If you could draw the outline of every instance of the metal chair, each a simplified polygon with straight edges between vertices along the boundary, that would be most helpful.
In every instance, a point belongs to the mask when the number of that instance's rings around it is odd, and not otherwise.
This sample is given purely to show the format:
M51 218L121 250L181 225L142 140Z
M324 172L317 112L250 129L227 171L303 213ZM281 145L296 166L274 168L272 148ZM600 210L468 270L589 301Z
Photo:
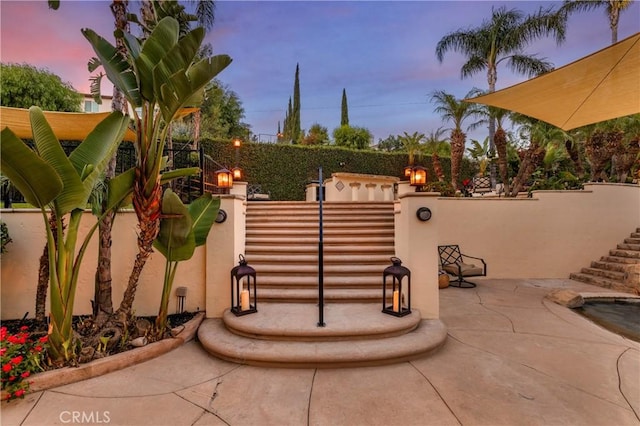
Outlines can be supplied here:
M481 258L466 255L461 252L458 245L443 245L438 247L441 268L446 272L457 277L457 281L451 281L449 285L461 288L471 288L476 287L475 283L470 282L465 279L467 277L482 276L486 276L486 262ZM477 266L472 263L463 262L465 258L479 260L483 266Z

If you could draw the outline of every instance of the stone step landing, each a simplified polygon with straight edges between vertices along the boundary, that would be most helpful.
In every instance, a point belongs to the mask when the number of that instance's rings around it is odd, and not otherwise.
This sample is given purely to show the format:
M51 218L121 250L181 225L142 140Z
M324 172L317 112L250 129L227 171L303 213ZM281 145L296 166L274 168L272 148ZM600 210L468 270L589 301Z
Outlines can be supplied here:
M230 361L247 365L294 368L333 368L384 365L418 358L436 350L445 343L447 333L445 325L439 320L422 320L417 310L404 317L397 317L380 312L382 307L369 303L344 303L326 305L324 312L325 327L318 327L318 309L316 305L278 303L258 305L258 313L237 317L228 311L219 319L205 319L198 331L198 337L205 350L217 357Z

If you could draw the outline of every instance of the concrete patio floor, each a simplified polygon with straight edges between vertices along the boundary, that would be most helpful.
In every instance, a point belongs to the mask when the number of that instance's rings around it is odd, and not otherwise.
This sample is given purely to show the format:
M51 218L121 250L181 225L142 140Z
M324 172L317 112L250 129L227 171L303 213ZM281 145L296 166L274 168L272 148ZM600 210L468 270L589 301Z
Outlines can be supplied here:
M473 289L448 288L440 291L441 316L449 335L444 347L434 354L417 360L388 366L339 369L283 369L250 367L219 360L208 355L197 342L191 342L156 359L96 378L28 395L25 399L1 404L1 425L105 424L117 425L489 425L640 425L640 344L611 333L566 308L543 298L553 289L562 288L591 293L609 293L604 289L569 280L530 280L484 279Z

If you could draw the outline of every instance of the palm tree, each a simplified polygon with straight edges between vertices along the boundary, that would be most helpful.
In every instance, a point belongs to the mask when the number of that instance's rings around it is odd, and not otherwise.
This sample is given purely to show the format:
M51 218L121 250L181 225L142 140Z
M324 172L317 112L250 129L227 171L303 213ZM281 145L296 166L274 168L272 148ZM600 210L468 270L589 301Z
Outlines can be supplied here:
M614 44L618 41L618 26L620 13L631 6L633 0L565 0L561 9L562 11L567 13L587 11L605 8L611 31L611 43Z
M432 130L426 138L423 147L424 153L428 155L430 154L432 158L432 163L435 174L439 182L444 182L445 177L440 160L440 155L450 156L451 152L450 145L443 136L446 130L442 127L440 127L434 131Z
M451 50L461 53L466 56L467 60L461 68L461 78L470 77L481 71L486 70L489 92L495 92L498 73L497 68L500 63L505 62L511 71L531 77L548 71L553 68L551 63L534 55L524 53L525 47L537 38L553 35L559 45L564 40L566 25L566 13L559 13L550 8L545 9L541 8L537 13L526 16L519 10L502 8L492 9L491 19L483 22L481 26L474 29L460 29L444 36L438 43L436 47L436 53L438 60L442 62L447 51ZM494 152L495 120L489 120L489 131L490 149ZM492 167L492 180L495 181L495 173Z
M516 115L512 119L521 125L519 129L520 138L529 142L529 147L522 153L520 166L518 172L513 181L510 196L515 197L520 192L528 180L536 169L543 164L547 151L547 147L551 145L556 146L564 142L568 136L564 131L557 127L544 122L520 115Z
M476 116L480 114L480 107L475 104L465 102L457 99L452 95L443 91L437 91L432 93L431 100L436 106L434 112L439 113L445 122L452 122L453 126L451 129L450 139L451 147L451 182L454 189L458 189L458 183L460 172L460 167L465 149L465 145L466 135L463 130L463 122L467 119ZM467 126L466 130L471 130L477 127L480 122L475 122ZM475 88L464 97L470 97L475 95L478 91Z
M411 135L403 131L404 135L399 137L400 140L404 148L408 155L408 159L409 165L414 165L416 155L420 158L422 152L421 149L421 143L424 139L425 135L421 133L415 132Z
M103 215L98 227L98 263L96 271L93 310L94 319L99 326L113 313L111 261L112 229L115 218L116 210L106 211L107 195L103 195L100 211ZM114 24L116 31L127 31L129 27L127 18L128 0L114 0L110 6L114 19ZM127 102L124 95L120 89L114 85L112 100L112 111L119 111L127 115ZM104 188L108 188L108 181L114 177L117 157L116 150L105 171L105 180L107 184ZM115 47L123 54L127 51L122 38L117 38Z

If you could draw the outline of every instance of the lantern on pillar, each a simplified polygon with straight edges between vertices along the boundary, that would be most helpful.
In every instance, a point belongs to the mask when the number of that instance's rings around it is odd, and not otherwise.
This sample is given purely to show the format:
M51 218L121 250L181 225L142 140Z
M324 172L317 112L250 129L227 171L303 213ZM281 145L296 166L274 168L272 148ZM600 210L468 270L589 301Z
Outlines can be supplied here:
M234 180L240 180L242 177L242 169L238 167L234 167L232 170L232 175Z
M412 173L413 166L409 165L407 166L405 166L403 170L404 177L409 178L411 175L411 171Z
M403 266L401 260L396 257L391 257L392 265L386 268L383 273L383 308L381 312L400 317L407 315L411 313L411 273L409 269ZM405 289L403 282L405 276L407 281ZM389 296L391 303L390 305L387 299ZM390 277L391 283L387 282Z
M410 186L422 186L426 185L427 177L427 173L426 169L420 166L414 166L411 171L410 176Z
M239 256L239 265L235 266L231 271L231 312L238 316L244 315L257 312L256 285L256 273L255 269L248 265L244 257L241 253Z
M215 172L217 185L219 188L226 189L233 187L233 173L229 170L226 167Z

